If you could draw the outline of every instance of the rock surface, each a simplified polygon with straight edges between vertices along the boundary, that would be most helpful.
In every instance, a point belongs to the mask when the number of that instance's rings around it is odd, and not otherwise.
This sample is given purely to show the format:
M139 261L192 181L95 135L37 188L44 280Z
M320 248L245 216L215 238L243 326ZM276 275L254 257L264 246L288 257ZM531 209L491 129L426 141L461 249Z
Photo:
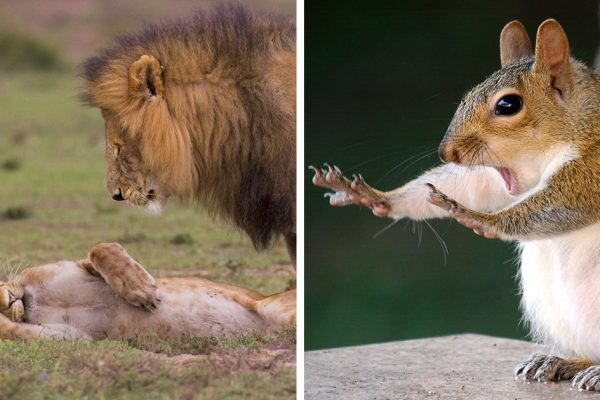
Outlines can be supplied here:
M570 387L570 382L546 383L515 381L513 374L514 368L533 353L545 351L540 346L524 341L470 334L414 340L307 352L305 356L305 399L463 399L474 400L513 399L517 400L538 399L600 399L600 393L582 392Z

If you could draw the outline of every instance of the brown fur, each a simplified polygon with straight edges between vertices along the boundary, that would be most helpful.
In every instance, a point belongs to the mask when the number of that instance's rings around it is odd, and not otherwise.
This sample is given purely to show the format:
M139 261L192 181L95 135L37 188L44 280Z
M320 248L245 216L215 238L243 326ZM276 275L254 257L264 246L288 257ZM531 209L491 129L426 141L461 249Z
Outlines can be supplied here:
M541 179L538 172L551 160L567 153L575 154L549 178L545 187L509 207L490 213L470 209L451 199L432 186L428 201L448 211L451 217L485 237L522 240L548 237L582 228L600 220L600 172L598 168L598 155L600 151L600 76L580 62L570 57L568 40L561 26L555 20L546 20L538 29L535 52L522 24L516 21L509 23L501 33L500 42L502 68L467 93L462 100L439 147L441 161L467 166L481 165L512 170L514 195L518 196L531 190ZM405 191L403 187L384 193L372 189L360 178L351 183L335 167L328 170L315 169L314 183L338 191L345 195L331 197L332 205L360 204L370 206L376 216L384 217L393 211L394 204L400 202ZM522 98L522 109L513 115L496 115L494 108L500 98L507 95L517 95Z
M535 355L516 369L516 375L527 380L549 381L572 378L572 385L580 389L600 391L600 378L596 310L598 303L598 222L600 218L600 75L569 56L569 44L565 33L557 21L550 19L541 24L537 32L535 52L522 24L516 21L507 24L500 36L501 62L502 68L467 93L462 100L439 148L440 159L450 163L433 169L393 191L383 192L372 189L360 176L350 182L336 166L325 169L315 168L314 184L335 190L330 196L330 203L335 206L355 204L370 206L376 216L420 220L449 216L485 237L520 241L521 265L519 273L526 321L530 324L533 339L544 343L562 352L577 355L584 358L568 359L553 356Z
M545 237L582 228L600 219L600 174L597 169L600 125L600 80L597 74L577 60L570 58L568 40L561 26L555 20L547 20L538 28L535 53L523 26L515 21L507 25L502 32L500 41L502 68L468 93L459 106L439 150L441 160L466 165L485 165L511 168L516 176L522 176L535 167L535 160L553 152L557 148L571 148L577 157L560 168L549 181L547 187L509 208L492 213L485 213L467 209L433 190L431 202L450 211L451 215L465 225L490 238L497 237L516 239ZM493 108L499 98L507 94L516 94L523 98L522 111L510 116L494 115ZM516 192L522 193L531 188L526 184Z
M294 326L296 321L296 291L292 290L270 296L265 296L247 289L193 277L163 278L155 279L117 243L102 243L93 247L86 259L76 262L60 262L24 270L8 282L0 282L0 339L60 338L64 339L127 338L141 336L157 336L162 338L193 337L212 335L221 336L253 331L270 333Z
M107 127L107 181L109 190L115 198L122 197L139 206L163 201L170 196L198 200L212 212L228 219L248 233L257 249L265 247L275 235L283 234L292 248L295 238L295 26L291 19L273 16L253 16L240 7L221 7L210 13L200 12L188 20L148 27L136 34L121 37L114 46L87 61L84 66L85 98L90 105L101 108Z

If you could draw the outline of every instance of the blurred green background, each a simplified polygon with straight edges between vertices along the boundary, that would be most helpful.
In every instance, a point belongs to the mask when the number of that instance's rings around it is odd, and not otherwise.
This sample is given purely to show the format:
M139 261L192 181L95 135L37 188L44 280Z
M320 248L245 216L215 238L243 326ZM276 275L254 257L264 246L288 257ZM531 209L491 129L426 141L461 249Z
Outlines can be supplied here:
M499 68L498 40L501 29L509 20L518 19L524 23L533 41L537 26L546 18L554 17L564 26L570 41L573 55L589 63L593 60L598 42L596 1L567 2L561 1L395 1L368 2L308 2L306 9L306 110L305 141L306 164L336 163L346 174L359 172L376 188L387 190L397 187L438 163L437 154L409 160L413 156L436 149L463 93ZM432 221L432 225L443 238L449 249L446 263L440 244L427 226L401 221L375 237L393 221L374 218L368 209L352 207L333 209L323 197L324 190L310 185L311 172L307 171L305 180L306 228L305 341L307 349L314 349L467 332L522 338L527 335L520 318L515 245L508 243L486 240L448 220Z

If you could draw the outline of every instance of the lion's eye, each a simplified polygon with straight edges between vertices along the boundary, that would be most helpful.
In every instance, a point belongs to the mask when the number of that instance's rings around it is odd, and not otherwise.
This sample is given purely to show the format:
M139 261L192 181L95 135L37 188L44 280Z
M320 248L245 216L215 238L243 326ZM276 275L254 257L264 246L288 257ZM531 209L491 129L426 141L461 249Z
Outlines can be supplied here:
M500 98L496 104L495 109L495 115L501 115L505 116L512 115L520 111L522 107L523 101L521 97L515 94L511 94Z

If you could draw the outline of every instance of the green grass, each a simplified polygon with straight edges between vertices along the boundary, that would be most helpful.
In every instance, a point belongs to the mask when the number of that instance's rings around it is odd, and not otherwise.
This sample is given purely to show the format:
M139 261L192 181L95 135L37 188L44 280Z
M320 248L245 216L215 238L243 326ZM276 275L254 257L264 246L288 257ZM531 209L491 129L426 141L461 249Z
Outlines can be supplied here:
M104 186L104 125L98 110L83 107L78 100L78 82L72 73L0 73L0 183L0 266L9 271L64 259L82 259L94 243L118 241L155 276L199 276L246 287L267 295L287 289L293 282L284 245L279 243L269 251L257 253L244 235L222 221L214 221L203 208L182 206L173 201L159 217L111 200ZM172 342L149 339L129 342L107 340L91 343L41 342L0 342L0 398L197 398L253 398L260 399L293 397L295 392L294 362L295 332L280 336L243 336L222 340L207 338Z
M0 58L0 68L9 70L26 69L49 70L57 70L61 68L63 63L60 58L59 51L55 48L39 38L30 36L17 31L4 31L0 30L0 54L3 54Z
M257 351L236 349L236 353L245 355L256 366L231 363L228 358L236 358L225 351L214 351L208 354L168 356L137 349L121 341L104 340L95 342L53 342L37 341L25 343L17 341L0 342L3 367L0 371L0 399L20 398L35 399L65 399L69 398L84 399L110 398L129 399L198 398L212 399L235 398L277 399L294 395L294 371L290 368L278 368L268 361L261 361Z

